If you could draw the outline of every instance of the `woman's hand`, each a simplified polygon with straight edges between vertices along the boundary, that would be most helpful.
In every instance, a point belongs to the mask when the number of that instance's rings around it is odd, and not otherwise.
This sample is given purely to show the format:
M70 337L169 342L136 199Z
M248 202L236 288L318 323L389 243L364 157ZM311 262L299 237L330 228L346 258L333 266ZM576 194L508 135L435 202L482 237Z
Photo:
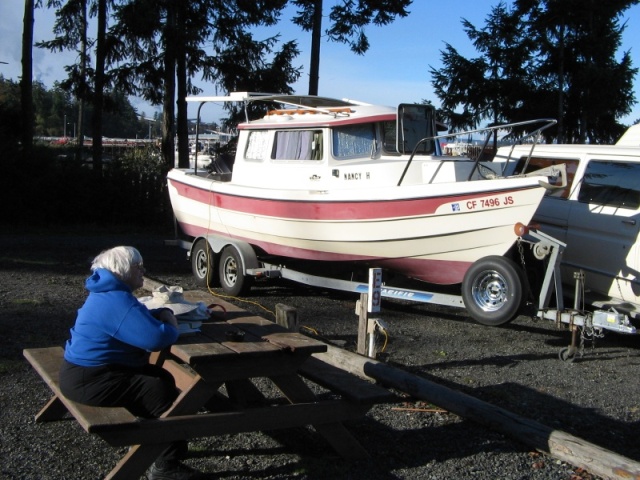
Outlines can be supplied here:
M172 325L177 329L178 325L177 319L170 309L166 308L163 308L153 312L153 316L160 321L164 323L168 323Z

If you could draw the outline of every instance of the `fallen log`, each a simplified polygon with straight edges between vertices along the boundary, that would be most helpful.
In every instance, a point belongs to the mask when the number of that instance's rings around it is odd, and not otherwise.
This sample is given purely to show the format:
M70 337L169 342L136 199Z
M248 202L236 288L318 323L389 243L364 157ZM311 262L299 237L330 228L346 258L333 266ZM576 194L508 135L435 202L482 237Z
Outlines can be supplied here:
M387 387L391 387L442 408L461 417L466 418L509 436L539 451L583 469L606 479L640 480L640 463L569 434L549 427L463 393L378 361L329 345L327 352L313 355L328 363L362 377L372 379Z

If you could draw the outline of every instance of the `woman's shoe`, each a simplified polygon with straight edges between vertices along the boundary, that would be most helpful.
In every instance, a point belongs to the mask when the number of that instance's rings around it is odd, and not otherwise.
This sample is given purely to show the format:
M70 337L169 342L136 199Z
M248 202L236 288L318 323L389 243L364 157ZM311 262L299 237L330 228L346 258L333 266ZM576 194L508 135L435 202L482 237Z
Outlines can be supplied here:
M149 471L148 480L187 480L192 478L198 472L195 470L177 461L166 461L164 462L155 462Z

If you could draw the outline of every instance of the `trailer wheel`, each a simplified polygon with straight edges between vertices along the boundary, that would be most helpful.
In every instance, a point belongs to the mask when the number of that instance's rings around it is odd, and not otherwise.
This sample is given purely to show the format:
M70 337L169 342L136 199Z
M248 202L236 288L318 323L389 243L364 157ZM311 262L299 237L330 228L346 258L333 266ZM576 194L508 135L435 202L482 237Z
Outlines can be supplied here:
M566 347L561 349L559 352L559 359L567 363L571 363L575 360L577 353L577 348L573 347L569 346L571 347Z
M196 283L200 286L208 287L219 286L215 272L215 254L206 239L199 239L195 244L191 252L191 258L190 256L192 270Z
M522 277L519 273L519 267L511 260L505 257L497 256L489 256L476 261L467 272L464 277L462 285L462 296L465 307L475 321L481 324L491 326L498 326L513 320L517 315L522 304L523 292Z
M250 289L252 282L252 277L248 276L244 274L244 266L242 258L237 249L233 245L228 245L221 251L219 262L219 278L221 286L225 293L232 296L239 296L245 293Z

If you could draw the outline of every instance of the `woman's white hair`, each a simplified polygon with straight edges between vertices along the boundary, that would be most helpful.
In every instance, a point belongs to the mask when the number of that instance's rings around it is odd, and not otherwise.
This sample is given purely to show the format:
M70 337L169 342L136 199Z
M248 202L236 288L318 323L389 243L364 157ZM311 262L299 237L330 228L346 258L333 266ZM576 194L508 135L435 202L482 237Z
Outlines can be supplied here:
M94 258L90 269L94 271L99 268L103 268L112 272L122 280L129 280L131 269L133 265L142 263L142 257L140 253L136 248L128 246L118 246L102 252Z

